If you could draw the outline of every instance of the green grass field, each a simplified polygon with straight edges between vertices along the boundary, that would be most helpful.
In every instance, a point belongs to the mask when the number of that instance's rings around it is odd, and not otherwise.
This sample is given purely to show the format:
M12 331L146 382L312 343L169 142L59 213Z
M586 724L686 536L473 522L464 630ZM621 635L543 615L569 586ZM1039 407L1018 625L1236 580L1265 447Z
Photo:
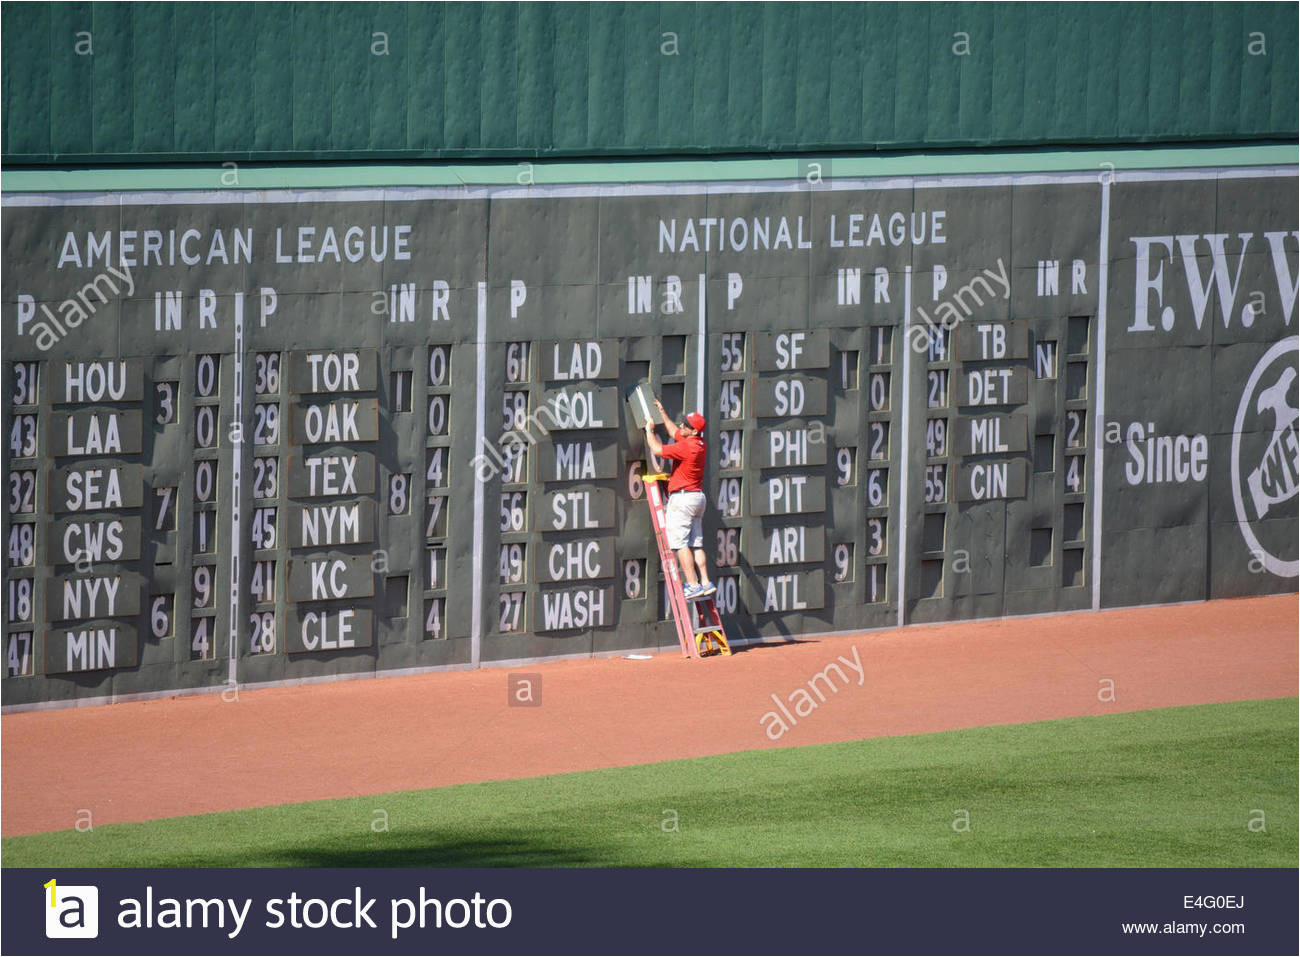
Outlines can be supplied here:
M729 755L615 769L281 806L3 839L4 866L362 866L1097 866L1294 867L1297 863L1297 700L1291 698L1160 710Z

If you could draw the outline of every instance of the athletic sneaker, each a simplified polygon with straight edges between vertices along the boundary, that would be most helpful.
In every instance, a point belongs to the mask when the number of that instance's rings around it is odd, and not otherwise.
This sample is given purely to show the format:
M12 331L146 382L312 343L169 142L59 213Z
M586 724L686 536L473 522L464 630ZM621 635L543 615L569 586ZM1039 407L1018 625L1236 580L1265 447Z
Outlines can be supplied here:
M710 582L706 582L701 586L699 594L700 597L708 597L716 594L716 586Z
M692 600L701 597L702 588L697 584L687 584L684 588L683 592L685 599Z

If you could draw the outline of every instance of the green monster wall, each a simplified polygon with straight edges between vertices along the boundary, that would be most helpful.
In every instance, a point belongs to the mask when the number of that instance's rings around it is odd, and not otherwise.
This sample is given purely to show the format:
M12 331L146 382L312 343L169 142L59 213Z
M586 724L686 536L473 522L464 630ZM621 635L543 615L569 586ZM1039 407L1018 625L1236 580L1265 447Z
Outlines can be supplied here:
M431 3L240 4L4 3L2 153L6 165L279 161L711 154L1294 139L1297 132L1297 16L1292 3L1041 3L1037 4Z
M4 197L4 259L6 706L575 655L675 646L640 478L646 451L623 411L623 392L647 380L673 411L703 409L709 419L707 544L726 624L735 642L906 624L1292 591L1297 580L1296 291L1300 268L1295 164L1189 169L592 186L18 193Z
M733 643L940 621L1295 591L1298 576L1297 341L1297 37L1295 4L3 4L3 234L4 708L15 709L347 676L677 647L641 484L644 439L626 422L624 391L647 380L674 413L696 407L709 416L706 545Z

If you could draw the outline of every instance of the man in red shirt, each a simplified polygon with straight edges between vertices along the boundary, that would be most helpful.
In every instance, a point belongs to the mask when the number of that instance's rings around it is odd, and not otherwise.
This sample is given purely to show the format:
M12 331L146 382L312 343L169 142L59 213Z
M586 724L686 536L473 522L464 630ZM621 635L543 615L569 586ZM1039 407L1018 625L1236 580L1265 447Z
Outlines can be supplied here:
M680 425L673 422L657 399L655 403L666 429L675 436L675 441L663 446L657 439L654 422L647 423L645 430L647 445L652 454L677 462L669 479L666 512L666 528L669 547L675 551L683 575L687 582L684 591L686 599L704 598L716 592L716 587L710 582L707 569L702 524L706 501L702 486L706 452L703 436L706 419L698 412L689 413Z

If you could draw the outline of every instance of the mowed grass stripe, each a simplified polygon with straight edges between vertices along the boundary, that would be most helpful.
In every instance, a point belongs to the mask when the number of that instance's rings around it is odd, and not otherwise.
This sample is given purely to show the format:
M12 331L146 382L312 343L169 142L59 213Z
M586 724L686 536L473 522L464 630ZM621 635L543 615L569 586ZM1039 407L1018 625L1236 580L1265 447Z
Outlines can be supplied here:
M1297 700L1290 698L1169 709L717 756L638 766L237 811L3 839L4 866L273 866L349 867L438 866L1095 866L1294 867L1297 863Z

